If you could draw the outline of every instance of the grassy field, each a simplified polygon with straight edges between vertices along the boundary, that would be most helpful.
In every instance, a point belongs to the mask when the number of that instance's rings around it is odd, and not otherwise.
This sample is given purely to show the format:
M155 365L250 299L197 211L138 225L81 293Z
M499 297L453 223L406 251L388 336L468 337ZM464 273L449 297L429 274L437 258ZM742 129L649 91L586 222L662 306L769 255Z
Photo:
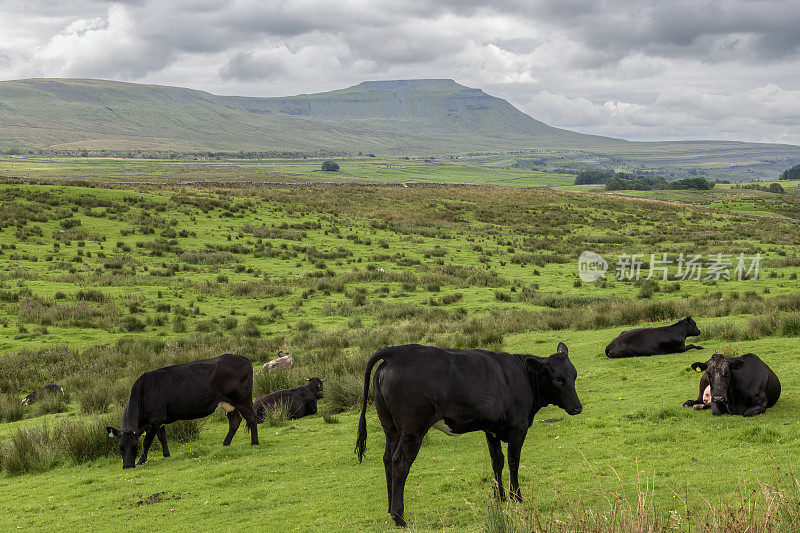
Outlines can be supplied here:
M794 190L760 210L731 207L769 197L757 191L713 191L715 197L668 198L680 204L624 196L539 189L419 186L410 188L362 186L233 189L180 186L164 167L165 185L132 187L8 182L0 184L0 421L0 500L13 511L0 516L2 528L117 528L123 519L132 527L240 529L246 527L294 530L389 530L382 465L383 434L370 407L368 449L364 464L358 465L353 449L364 361L381 346L413 342L547 355L563 340L579 373L577 388L585 411L574 418L551 406L538 413L523 450L521 478L525 503L507 507L492 501L488 452L480 433L453 438L431 432L409 476L405 514L416 530L469 530L606 531L617 521L640 519L657 531L736 531L730 515L791 531L796 495L793 458L798 441L796 347L800 333L799 230L795 220L765 220L756 211L792 215L798 198ZM144 370L230 351L250 356L257 368L280 350L292 353L298 366L287 373L257 375L256 394L299 384L314 374L328 379L320 416L260 428L262 446L252 449L244 432L225 450L220 445L226 426L218 412L183 444L171 439L172 458L164 459L153 449L148 465L126 472L99 430L81 439L69 436L118 418L132 381ZM679 407L696 394L699 377L688 366L717 352L733 355L752 351L764 359L782 379L783 395L776 406L755 419L720 417ZM634 253L761 255L759 280L675 279L639 282L613 279L615 259ZM707 351L629 360L606 360L602 348L624 328L675 321L688 313L697 319ZM602 254L613 267L605 278L589 284L578 279L578 254L587 249ZM64 385L68 399L20 410L19 398L50 381Z
M20 157L0 156L0 177L35 179L53 179L74 181L181 184L186 185L211 182L215 184L270 183L300 184L317 182L340 183L427 183L484 184L508 186L561 186L570 184L575 180L573 175L546 168L536 170L515 165L513 160L501 157L465 159L452 159L352 157L338 160L341 167L340 172L322 172L321 165L325 159L315 158L202 161L102 158L87 158L30 156Z

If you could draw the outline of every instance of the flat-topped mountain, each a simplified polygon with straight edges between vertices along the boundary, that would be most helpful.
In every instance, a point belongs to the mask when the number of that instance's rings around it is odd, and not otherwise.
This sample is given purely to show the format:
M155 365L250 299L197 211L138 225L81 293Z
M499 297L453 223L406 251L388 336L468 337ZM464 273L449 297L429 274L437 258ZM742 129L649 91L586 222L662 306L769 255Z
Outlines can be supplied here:
M315 153L373 153L383 155L436 155L545 149L577 150L609 155L613 161L634 168L674 167L706 169L753 178L775 175L800 160L800 146L719 141L644 143L578 133L549 126L515 108L506 101L448 79L367 81L349 88L313 94L269 98L226 96L185 88L84 79L29 79L0 82L0 150L37 148L42 149L221 151L281 151Z
M0 147L116 149L351 151L386 153L446 153L555 147L584 148L629 144L624 141L576 133L548 126L511 106L507 101L445 79L368 81L349 88L321 93L269 98L220 96L192 89L85 79L33 79L0 82Z

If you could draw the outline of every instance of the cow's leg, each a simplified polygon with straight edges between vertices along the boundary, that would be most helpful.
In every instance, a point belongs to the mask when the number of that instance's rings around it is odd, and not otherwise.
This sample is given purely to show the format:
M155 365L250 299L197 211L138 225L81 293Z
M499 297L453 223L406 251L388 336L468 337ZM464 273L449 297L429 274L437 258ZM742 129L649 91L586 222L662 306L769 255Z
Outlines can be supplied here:
M143 442L143 450L140 458L137 463L139 465L146 463L149 449L156 435L157 431L158 430L150 429L146 431L145 436Z
M245 421L247 429L251 432L251 445L258 445L259 443L258 439L257 416L254 408L252 402L243 402L234 404L233 405L239 414L239 419L236 425L237 429L243 417ZM233 435L230 431L226 441L230 444L230 439L234 438ZM229 412L229 423L231 419ZM233 429L234 434L236 429Z
M501 501L505 501L505 496L502 481L502 472L504 465L504 456L499 438L487 432L486 433L486 438L491 459L492 467L494 473L495 485L495 489Z
M684 346L682 351L684 352L689 350L694 349L700 350L705 349L704 347L696 345L690 344Z
M508 461L510 473L510 490L509 490L512 500L521 501L521 493L518 480L518 471L520 460L522 446L525 438L525 434L517 435L509 439L508 448Z
M741 415L747 417L759 415L764 413L766 409L766 403L762 403L764 404L760 404L747 408Z
M400 442L393 455L392 460L392 497L391 514L397 526L405 527L406 523L403 516L404 512L404 488L406 480L412 464L416 457L421 446L424 434L402 434L400 438Z
M245 420L247 427L250 431L251 437L251 445L259 445L257 417L252 402L237 407L241 412Z
M391 513L392 499L392 458L400 443L400 434L379 391L374 392L376 410L385 434L385 449L383 458L387 488L388 504L388 512Z
M229 429L228 433L223 442L223 446L228 446L231 442L233 437L238 429L242 419L242 417L238 410L234 410L226 413L229 423Z
M742 416L748 417L753 416L759 415L764 413L767 407L767 399L765 394L758 394L754 400L754 404L746 409L742 412Z
M158 430L157 435L159 440L162 447L163 457L170 457L170 453L168 448L165 430L165 426L162 425Z

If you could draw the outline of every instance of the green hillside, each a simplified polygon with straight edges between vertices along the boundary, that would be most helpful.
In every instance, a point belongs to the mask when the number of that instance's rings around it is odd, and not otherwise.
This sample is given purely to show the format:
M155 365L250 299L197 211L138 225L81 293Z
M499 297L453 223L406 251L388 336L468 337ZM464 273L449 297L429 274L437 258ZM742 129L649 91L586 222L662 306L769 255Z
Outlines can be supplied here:
M322 93L270 98L220 96L192 89L97 80L69 79L33 79L0 82L0 150L21 149L73 150L282 151L317 153L373 153L386 156L466 154L472 152L547 151L568 163L597 161L596 153L606 156L602 164L630 168L698 169L719 177L731 171L740 178L755 179L777 173L800 160L800 146L714 141L643 143L583 134L548 126L513 107L507 101L445 79L378 81L365 82L349 88Z
M558 146L597 148L602 145L628 143L552 128L524 114L505 101L448 80L421 80L366 82L351 88L324 93L276 98L226 97L189 89L94 80L36 79L0 82L0 147L118 149L355 151L382 153L459 152L517 149Z

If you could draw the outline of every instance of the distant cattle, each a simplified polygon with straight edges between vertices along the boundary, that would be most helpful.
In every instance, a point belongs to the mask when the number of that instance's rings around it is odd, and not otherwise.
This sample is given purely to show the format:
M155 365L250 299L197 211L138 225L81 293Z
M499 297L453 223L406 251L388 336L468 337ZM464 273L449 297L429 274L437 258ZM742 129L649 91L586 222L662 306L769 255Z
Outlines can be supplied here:
M251 433L251 445L258 445L257 425L252 400L253 369L250 359L239 355L226 354L221 356L163 368L146 372L139 377L133 385L129 400L123 414L121 428L106 427L110 436L117 438L123 459L123 468L134 468L139 438L145 432L142 454L137 464L146 463L148 451L156 434L161 444L164 457L169 457L164 425L179 420L197 419L210 415L219 407L226 411L229 422L229 431L222 445L229 445L240 424L243 416Z
M64 393L63 389L60 385L54 384L47 384L37 391L32 392L23 399L21 403L25 406L29 406L33 404L40 399L43 395L52 394L52 395L59 394L63 395Z
M375 353L365 365L363 403L359 422L356 451L360 462L366 449L366 410L371 371L378 361L382 360L372 379L376 410L387 439L383 459L388 492L389 512L397 526L404 526L404 489L407 476L428 430L434 427L452 436L474 431L485 431L499 497L503 500L502 471L504 463L501 441L508 443L508 463L510 471L510 492L513 499L521 500L518 477L521 448L536 411L549 404L557 405L573 416L583 410L575 389L577 373L568 356L567 347L560 342L556 354L547 357L493 352L480 350L443 349L418 345L409 345L385 348Z
M667 326L647 328L641 328L624 331L611 342L605 349L606 356L610 358L621 358L676 353L682 353L691 349L703 349L703 347L690 344L685 346L686 337L700 335L700 331L692 317L688 316L674 324Z
M269 394L259 396L254 402L254 406L258 422L263 422L265 414L267 408L280 409L285 409L289 419L296 419L317 413L317 400L323 397L323 380L316 376L307 380L306 384L293 389L279 391Z
M720 354L714 354L706 363L696 362L691 365L692 369L705 372L701 379L699 396L697 400L688 400L683 406L699 409L711 408L713 415L729 414L733 415L752 416L761 414L776 403L780 396L781 386L777 375L755 354L749 353L740 357L726 358ZM709 387L710 401L707 405L704 398Z
M294 365L294 359L287 353L279 351L277 357L271 361L263 365L259 371L262 372L266 369L269 373L279 369L291 369Z

